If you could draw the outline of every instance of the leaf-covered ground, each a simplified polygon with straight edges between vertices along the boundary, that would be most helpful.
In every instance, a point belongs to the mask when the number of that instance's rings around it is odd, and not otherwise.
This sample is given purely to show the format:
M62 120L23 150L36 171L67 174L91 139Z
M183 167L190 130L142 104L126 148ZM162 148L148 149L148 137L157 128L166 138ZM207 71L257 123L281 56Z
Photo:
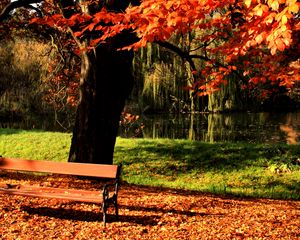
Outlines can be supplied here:
M0 195L0 239L141 239L300 239L300 201L273 200L267 199L243 199L208 195L195 192L128 185L124 183L119 191L120 219L116 222L111 209L106 230L103 226L100 205L51 199L31 198L18 196ZM36 183L42 183L46 185L64 185L68 187L80 186L86 189L96 187L84 180L76 180L68 178L61 179L57 183L57 178L49 177L27 177L25 182ZM19 175L8 175L1 176L2 182L11 182L20 181Z

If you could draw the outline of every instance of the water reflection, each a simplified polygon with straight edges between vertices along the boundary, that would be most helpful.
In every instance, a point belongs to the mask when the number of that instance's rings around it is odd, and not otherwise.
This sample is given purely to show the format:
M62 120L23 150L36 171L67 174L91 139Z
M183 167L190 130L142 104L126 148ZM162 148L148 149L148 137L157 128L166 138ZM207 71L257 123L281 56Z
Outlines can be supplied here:
M292 113L241 113L219 114L208 114L178 115L174 116L166 115L145 116L141 119L145 125L143 132L142 137L153 138L167 138L190 139L208 142L224 142L232 141L260 143L285 143L294 144L300 142L300 112L294 112Z
M34 115L32 116L28 116L24 118L16 117L12 117L9 119L1 119L0 117L0 128L22 129L26 130L39 129L49 131L67 132L71 132L72 130L72 125L69 120L65 119L61 120L54 119L54 116L40 116Z
M286 118L286 124L281 124L280 126L280 130L286 133L286 142L290 144L294 144L298 143L298 140L300 135L299 128L297 128L297 123L298 125L299 117L298 119L294 117L293 116L292 114L288 114Z
M151 138L189 139L210 142L238 142L261 143L283 143L296 144L300 142L300 112L294 112L290 113L241 113L219 114L204 114L182 115L149 115L141 116L138 123L134 124L128 128L121 127L119 135L123 137L128 137L137 136L137 130L139 123L143 123L144 127L139 133L138 137ZM40 119L30 119L19 121L0 121L0 128L42 129L50 131L71 131L71 125L67 127L57 123L49 118L44 118Z

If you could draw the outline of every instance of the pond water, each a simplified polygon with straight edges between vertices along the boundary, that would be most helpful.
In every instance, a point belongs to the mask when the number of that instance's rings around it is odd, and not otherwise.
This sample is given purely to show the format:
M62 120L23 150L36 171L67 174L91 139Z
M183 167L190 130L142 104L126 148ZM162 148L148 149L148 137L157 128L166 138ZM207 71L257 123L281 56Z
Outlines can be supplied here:
M205 114L183 115L164 115L142 116L140 120L145 125L139 137L154 138L188 139L210 142L239 142L266 143L286 143L293 144L300 143L300 112L284 113L241 113L219 114ZM120 133L123 137L130 136L131 132L125 132L124 127Z
M129 124L120 128L120 136L125 137L164 138L179 139L190 139L208 142L240 142L263 143L284 143L295 144L300 143L300 111L296 112L286 113L241 113L219 114L168 115L141 115L137 122ZM59 124L52 120L46 119L29 118L21 121L10 121L8 122L0 121L0 128L42 129L52 131L71 131L70 125L67 126L63 123Z

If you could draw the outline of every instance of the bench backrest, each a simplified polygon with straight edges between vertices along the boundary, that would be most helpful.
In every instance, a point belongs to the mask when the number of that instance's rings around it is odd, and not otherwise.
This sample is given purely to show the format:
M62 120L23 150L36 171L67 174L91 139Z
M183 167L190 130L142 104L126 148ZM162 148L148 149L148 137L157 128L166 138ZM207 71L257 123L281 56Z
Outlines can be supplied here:
M48 173L63 174L81 176L85 176L107 178L118 178L120 171L120 166L116 165L93 164L85 163L60 162L45 161L40 160L29 160L14 158L6 158L0 157L0 169L11 170L27 171L34 172L41 172Z

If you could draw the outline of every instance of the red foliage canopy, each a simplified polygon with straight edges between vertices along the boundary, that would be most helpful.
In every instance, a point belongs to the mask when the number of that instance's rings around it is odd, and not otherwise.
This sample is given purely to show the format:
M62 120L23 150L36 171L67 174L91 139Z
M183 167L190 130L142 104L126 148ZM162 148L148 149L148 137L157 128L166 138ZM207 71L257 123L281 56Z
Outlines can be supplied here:
M122 49L137 49L145 46L150 42L155 42L176 52L185 60L189 62L195 78L195 87L201 96L213 91L226 82L226 76L233 73L237 75L242 82L242 86L251 88L260 84L269 83L290 88L294 85L295 81L299 80L300 30L299 13L300 3L295 0L225 0L216 1L212 0L142 0L138 6L130 6L123 12L110 11L109 8L103 7L94 13L84 10L86 5L81 2L81 10L67 18L59 13L49 14L42 19L38 18L33 19L32 23L45 24L63 31L77 26L73 37L78 40L87 38L83 36L89 36L89 49L99 44L106 42L111 38L126 30L134 32L140 39L133 44ZM197 31L197 37L194 41L198 49L203 48L199 55L184 51L178 47L168 43L169 38L175 34L185 34ZM205 60L205 66L198 70L193 61L195 59ZM46 0L44 2L50 5L56 1ZM85 0L85 4L96 2L91 0Z

